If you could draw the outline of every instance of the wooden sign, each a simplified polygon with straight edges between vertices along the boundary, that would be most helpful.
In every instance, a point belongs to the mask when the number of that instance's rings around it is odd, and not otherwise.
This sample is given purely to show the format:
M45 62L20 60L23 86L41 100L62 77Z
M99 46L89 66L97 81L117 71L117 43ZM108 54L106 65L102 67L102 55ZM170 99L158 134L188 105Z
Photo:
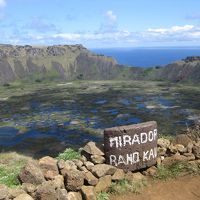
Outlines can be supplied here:
M104 130L104 147L105 153L106 163L117 167L125 170L126 171L132 171L152 166L152 165L156 164L157 156L157 124L154 120L149 122L133 125L123 126L110 128Z

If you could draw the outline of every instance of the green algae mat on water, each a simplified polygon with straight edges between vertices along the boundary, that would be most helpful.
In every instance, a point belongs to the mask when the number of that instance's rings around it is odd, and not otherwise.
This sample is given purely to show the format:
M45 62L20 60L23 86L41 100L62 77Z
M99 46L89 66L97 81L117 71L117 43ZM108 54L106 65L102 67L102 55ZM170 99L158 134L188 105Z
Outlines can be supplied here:
M153 120L158 121L159 133L167 135L174 135L181 132L184 129L200 119L200 89L199 85L175 84L164 82L138 81L80 81L78 82L54 83L40 83L30 84L14 83L9 86L0 86L0 151L4 151L13 150L37 156L38 157L49 154L55 156L66 148L78 148L82 146L90 140L101 142L103 129L108 127L132 124Z

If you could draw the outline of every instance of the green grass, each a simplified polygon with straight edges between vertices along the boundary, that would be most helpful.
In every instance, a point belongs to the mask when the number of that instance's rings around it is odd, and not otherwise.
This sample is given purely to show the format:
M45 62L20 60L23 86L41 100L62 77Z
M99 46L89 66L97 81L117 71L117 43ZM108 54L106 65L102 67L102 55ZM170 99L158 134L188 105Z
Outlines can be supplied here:
M114 183L113 182L110 189L110 193L119 194L125 194L126 192L130 192L134 193L139 194L141 191L147 184L145 180L135 181L131 181L131 182L127 180L123 179L125 180L121 180Z
M14 152L10 153L0 153L0 184L4 184L9 187L11 188L16 187L20 185L20 183L17 178L22 168L23 168L27 161L31 159L30 157L25 157L27 156L20 155Z
M100 192L102 193L98 193L97 196L97 200L109 200L110 194L105 192Z
M200 168L196 168L192 167L193 166L186 162L177 162L175 163L174 163L168 167L162 165L158 166L158 169L156 174L154 178L156 178L162 180L167 180L173 178L175 178L179 176L183 173L186 173L194 175L200 174Z
M5 184L7 186L13 188L11 187L15 187L19 185L20 185L20 184L17 178L20 172L21 168L21 167L18 166L18 167L9 168L1 166L0 167L0 184Z
M67 148L64 152L59 154L57 158L57 159L62 160L60 159L67 160L79 159L81 155L79 154L81 153L70 148Z

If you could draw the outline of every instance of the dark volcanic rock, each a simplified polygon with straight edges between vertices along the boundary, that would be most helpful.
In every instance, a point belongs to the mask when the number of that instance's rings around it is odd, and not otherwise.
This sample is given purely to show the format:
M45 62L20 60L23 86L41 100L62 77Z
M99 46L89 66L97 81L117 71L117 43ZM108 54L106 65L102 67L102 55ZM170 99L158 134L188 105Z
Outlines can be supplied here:
M47 48L47 54L53 56L57 56L64 55L66 51L65 52L65 48L60 47L56 46L50 46L48 47Z

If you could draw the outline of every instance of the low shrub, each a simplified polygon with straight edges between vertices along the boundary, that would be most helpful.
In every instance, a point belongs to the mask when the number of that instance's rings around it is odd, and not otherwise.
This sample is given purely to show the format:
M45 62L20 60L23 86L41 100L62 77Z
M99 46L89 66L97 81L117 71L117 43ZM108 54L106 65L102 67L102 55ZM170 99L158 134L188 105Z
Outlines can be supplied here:
M57 159L62 160L60 159L67 160L79 159L81 155L80 156L80 152L76 151L71 148L67 148L64 152L59 154L57 158Z

